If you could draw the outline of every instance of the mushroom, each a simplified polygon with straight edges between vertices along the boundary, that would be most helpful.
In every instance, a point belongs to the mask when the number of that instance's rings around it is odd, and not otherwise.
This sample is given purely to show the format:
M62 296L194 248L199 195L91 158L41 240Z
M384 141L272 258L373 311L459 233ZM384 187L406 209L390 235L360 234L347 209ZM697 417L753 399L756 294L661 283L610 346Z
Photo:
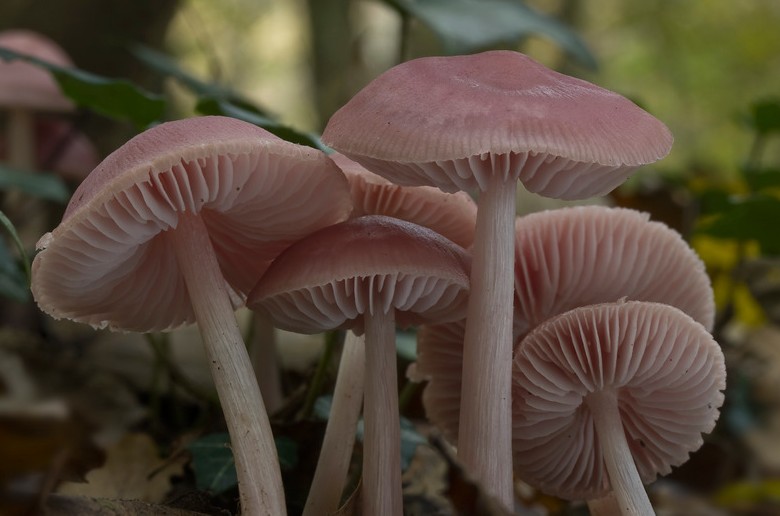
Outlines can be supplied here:
M681 309L708 329L712 328L715 310L712 288L703 263L678 233L662 223L651 221L648 214L629 209L586 206L540 212L517 218L515 230L515 289L513 339L515 348L529 331L546 320L576 307L624 299L665 303ZM410 378L418 381L429 380L422 397L427 416L453 442L457 442L460 414L459 409L462 382L464 323L423 326L418 335L418 360L409 371Z
M161 124L131 139L102 162L76 190L58 227L40 239L32 270L32 292L41 309L56 318L68 318L100 328L128 331L163 331L197 321L233 444L243 513L280 515L286 512L276 451L267 415L233 312L271 261L282 249L310 232L346 218L351 208L346 180L323 152L286 142L253 125L225 117L201 117Z
M357 163L338 153L334 153L329 156L344 173L349 183L354 206L351 217L355 218L366 215L385 215L417 224L433 230L464 248L470 246L473 240L476 205L466 193L447 194L433 187L404 187L396 185L369 171ZM335 512L345 483L354 438L354 434L363 398L362 384L354 382L356 378L363 378L365 363L364 352L357 349L364 345L363 338L348 330L335 384L331 416L328 421L321 451L304 510L304 516L313 516Z
M468 293L468 256L462 248L427 228L385 216L365 216L325 228L295 243L278 256L250 294L247 304L250 308L264 312L282 329L304 333L311 333L338 328L351 330L358 335L365 333L366 350L364 418L365 426L363 472L363 514L402 515L400 468L400 429L398 409L395 344L395 325L408 326L425 322L455 320L463 317Z
M568 499L601 499L611 491L621 514L654 515L642 482L648 483L685 461L703 443L701 434L711 432L718 417L725 387L725 364L721 349L705 328L680 310L665 304L641 302L619 302L578 308L548 320L537 327L521 342L514 360L513 396L514 465L521 478L545 492Z
M58 86L48 72L32 64L20 61L5 62L0 58L0 106L8 112L6 127L6 137L8 141L7 161L10 166L25 170L35 170L35 133L33 116L35 112L65 112L74 110L72 102L62 94ZM57 44L43 35L27 30L8 30L0 33L0 46L24 54L64 67L72 66L71 60Z
M639 166L656 161L669 152L673 138L664 125L625 98L581 80L553 72L520 53L506 51L493 51L475 55L423 58L403 63L379 76L356 95L330 119L323 134L323 142L376 173L402 185L431 185L446 191L478 189L480 193L471 276L471 292L467 319L458 454L466 466L506 507L513 507L510 455L511 439L510 411L513 241L516 184L518 179L533 193L565 199L578 199L604 194L618 186Z

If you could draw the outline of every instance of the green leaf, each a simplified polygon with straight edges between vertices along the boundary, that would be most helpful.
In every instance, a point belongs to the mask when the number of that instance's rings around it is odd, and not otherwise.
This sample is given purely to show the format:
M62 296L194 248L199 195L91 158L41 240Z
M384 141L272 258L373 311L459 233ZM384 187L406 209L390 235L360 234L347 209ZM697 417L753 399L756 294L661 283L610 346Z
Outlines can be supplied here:
M188 449L192 455L192 466L195 474L197 487L218 494L236 486L238 481L228 433L217 433L208 435L190 444ZM292 440L283 436L275 439L281 470L292 470L298 463L298 445Z
M776 133L780 132L780 99L765 99L751 104L751 109L750 124L758 133L765 134Z
M13 224L1 210L0 213L0 223L6 230L9 234L16 247L22 262L23 275L21 281L26 291L29 290L29 286L31 281L31 274L30 261L28 256ZM14 285L20 281L16 276L19 272L19 268L13 263L14 271L9 264L6 268L7 273L10 283L7 284L9 296L21 301L26 301L29 297L29 291L22 294L17 290L14 289ZM6 263L14 261L6 259Z
M592 69L596 69L596 60L583 41L573 32L557 20L536 11L516 0L384 0L403 14L417 19L428 27L438 36L447 52L451 54L469 53L503 44L514 44L531 35L538 35L551 39L581 64Z
M226 100L210 97L204 97L199 100L196 106L197 111L205 115L223 115L243 120L263 128L275 135L290 142L323 150L327 149L315 134L300 132L266 117L254 110L239 106Z
M45 69L49 71L58 83L63 93L70 98L78 105L112 118L132 121L138 128L144 128L163 119L166 103L161 96L146 91L126 80L108 78L75 68L67 68L51 64L39 59L6 49L0 47L0 57L7 60L20 59Z
M736 202L732 208L713 220L704 223L697 229L697 233L704 234L715 237L742 240L754 240L758 242L764 254L780 255L780 234L777 230L777 222L780 218L780 200L766 195L755 195L755 196Z
M236 92L232 90L213 83L206 82L198 78L181 68L176 61L167 55L143 45L131 45L129 49L134 56L149 67L165 77L171 77L200 97L214 98L226 101L261 115L265 115L264 111Z
M766 169L762 170L757 170L744 173L743 176L751 190L755 192L772 188L776 188L780 187L780 169Z
M29 300L30 296L30 291L24 275L16 260L12 255L6 244L4 239L0 239L0 296L19 302L25 302Z
M34 197L58 202L63 204L68 201L70 194L63 180L58 176L52 173L23 171L10 168L4 165L0 164L0 190L6 191L16 189Z

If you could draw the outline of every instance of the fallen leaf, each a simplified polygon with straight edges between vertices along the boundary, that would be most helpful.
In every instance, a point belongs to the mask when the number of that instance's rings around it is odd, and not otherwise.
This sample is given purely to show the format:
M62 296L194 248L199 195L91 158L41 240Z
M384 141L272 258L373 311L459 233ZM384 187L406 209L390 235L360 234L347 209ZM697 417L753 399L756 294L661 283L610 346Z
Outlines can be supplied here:
M160 458L157 447L151 437L145 434L129 434L115 445L107 450L107 458L104 466L86 473L86 483L66 482L60 486L57 492L64 495L118 499L131 499L149 502L161 502L170 490L172 477L181 476L187 459L184 455L174 460L165 460Z

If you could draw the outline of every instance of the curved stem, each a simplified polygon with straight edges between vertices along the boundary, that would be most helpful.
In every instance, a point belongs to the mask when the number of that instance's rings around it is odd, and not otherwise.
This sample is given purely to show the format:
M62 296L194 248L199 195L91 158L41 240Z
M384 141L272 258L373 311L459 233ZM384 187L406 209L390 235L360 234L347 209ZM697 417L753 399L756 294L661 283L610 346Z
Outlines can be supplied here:
M363 336L356 336L352 331L348 331L346 336L333 395L333 401L315 473L302 516L316 516L333 513L337 510L346 483L349 466L354 444L357 425L363 400L365 361L365 340Z
M618 407L617 394L612 390L606 390L588 395L585 401L590 409L593 417L599 441L604 454L604 459L617 506L621 514L651 516L654 512L646 493L628 445Z
M169 232L179 266L184 278L205 348L213 379L220 399L231 440L238 478L242 513L248 515L262 515L277 516L286 514L285 502L277 453L267 414L235 316L221 271L204 223L199 216L186 213L180 216L177 228Z
M363 502L363 515L402 516L402 505L400 455L400 419L398 407L397 373L395 339L395 317L392 309L389 314L377 313L364 313L365 327L366 354L364 417L365 430L364 435L363 482L362 494Z
M505 183L498 177L494 177L480 196L477 216L466 327L464 345L462 382L458 445L458 455L469 472L495 497L509 510L514 506L511 454L511 391L512 331L514 276L514 230L516 185Z
M617 500L613 492L611 492L604 497L588 500L587 504L590 512L590 516L620 516L620 511Z

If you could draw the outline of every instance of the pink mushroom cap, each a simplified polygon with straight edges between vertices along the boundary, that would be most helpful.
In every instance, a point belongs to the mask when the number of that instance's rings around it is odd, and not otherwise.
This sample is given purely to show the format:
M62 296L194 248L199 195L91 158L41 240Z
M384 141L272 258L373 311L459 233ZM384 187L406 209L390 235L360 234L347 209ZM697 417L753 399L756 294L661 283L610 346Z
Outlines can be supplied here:
M33 263L32 291L40 308L56 318L64 317L97 326L132 331L161 331L195 321L185 284L165 232L175 230L181 212L199 213L207 229L235 307L239 305L273 258L291 243L320 228L346 219L351 209L348 186L342 173L321 151L289 143L252 124L225 117L200 117L161 124L135 137L106 158L79 186L67 207L60 225L37 242L40 250Z
M19 60L7 61L0 59L0 107L14 107L45 111L70 111L74 109L73 103L62 94L58 85L49 72L37 66ZM60 46L47 37L29 30L8 30L0 33L0 46L23 54L29 55L58 66L69 67L74 64Z
M530 330L549 319L576 307L616 301L620 299L665 303L679 308L709 330L713 324L715 309L712 287L703 263L677 232L659 222L650 221L648 214L629 209L586 206L540 212L518 218L516 222L515 265L515 311L513 333L515 348ZM422 395L427 417L453 442L457 441L465 327L463 321L422 327L418 335L418 360L409 370L410 379L429 382Z
M354 206L352 217L358 217L366 215L384 215L411 222L431 229L464 248L469 248L473 244L477 208L476 204L468 194L461 192L449 194L433 187L405 187L394 184L380 176L369 171L356 162L339 153L334 153L329 156L340 168L349 182Z
M520 53L508 51L490 51L474 55L447 57L426 57L402 63L379 76L356 95L330 119L323 134L323 142L375 172L398 184L435 186L445 191L484 189L488 176L499 173L506 179L519 179L528 190L545 196L566 199L585 198L606 193L618 186L638 167L658 160L669 152L672 142L671 133L662 123L622 96L584 81L555 72Z
M363 313L395 311L395 321L402 327L434 321L456 320L464 317L468 292L470 259L463 249L430 229L408 222L384 216L374 215L353 219L322 229L292 245L277 257L249 295L247 306L252 309L266 312L279 328L302 333L313 333L336 328L350 329L359 335L363 333Z
M600 442L587 401L590 395L607 390L616 392L619 411L630 451L642 482L648 483L686 461L703 443L702 434L713 431L724 397L726 366L721 349L704 327L676 308L658 303L619 302L578 308L551 319L534 329L522 342L515 355L513 371L513 450L515 471L522 479L548 493L568 499L591 499L603 496L610 491L609 477L602 458L603 449L612 443Z

